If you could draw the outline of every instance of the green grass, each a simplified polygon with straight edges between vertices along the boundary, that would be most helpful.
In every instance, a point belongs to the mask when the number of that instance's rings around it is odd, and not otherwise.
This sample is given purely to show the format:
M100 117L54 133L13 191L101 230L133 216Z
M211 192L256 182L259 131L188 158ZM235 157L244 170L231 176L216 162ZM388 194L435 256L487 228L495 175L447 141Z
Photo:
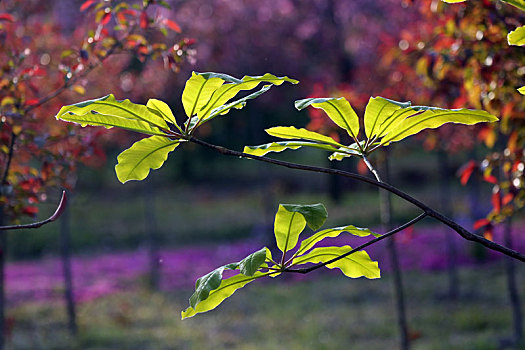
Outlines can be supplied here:
M391 290L391 280L388 274L380 280L355 280L320 272L302 281L276 280L250 285L239 291L216 310L184 321L180 321L180 311L186 307L191 290L166 293L134 292L107 297L79 306L80 335L75 339L68 335L65 325L65 313L63 305L26 305L8 311L14 323L10 344L12 349L282 349L398 349L396 321ZM405 275L406 294L410 332L413 337L413 349L501 349L500 345L511 335L511 318L501 264L465 269L460 270L462 296L454 302L443 297L446 291L446 277L444 273L426 273L412 272ZM519 269L521 282L525 277L524 269Z

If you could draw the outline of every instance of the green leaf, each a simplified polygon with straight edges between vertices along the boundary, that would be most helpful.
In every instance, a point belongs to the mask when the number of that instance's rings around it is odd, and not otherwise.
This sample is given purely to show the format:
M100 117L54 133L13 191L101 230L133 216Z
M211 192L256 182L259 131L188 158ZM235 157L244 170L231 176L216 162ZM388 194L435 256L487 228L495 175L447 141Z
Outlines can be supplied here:
M330 161L335 160L340 161L345 158L352 156L358 156L358 157L362 156L362 154L361 150L357 144L358 143L354 143L349 146L340 147L338 150L331 154L328 158ZM365 141L361 141L361 147L365 148L364 147Z
M170 107L164 102L160 100L156 99L149 99L146 106L152 111L159 114L163 119L172 124L176 126L179 130L180 131L182 131L178 125L174 115Z
M502 1L518 8L522 10L523 11L525 11L525 1L523 0L500 0Z
M298 129L292 126L284 127L280 126L278 127L273 127L265 130L269 135L285 139L298 139L324 143L330 145L337 147L345 147L336 141L332 138L315 132L304 129L305 128Z
M389 117L396 111L402 108L406 108L410 106L410 102L399 102L380 97L372 97L366 106L364 119L365 131L366 137L370 140L375 136L382 133L382 125L388 117Z
M425 129L432 128L436 128L446 123L455 123L471 125L481 122L493 122L499 119L485 111L465 109L445 109L429 107L416 106L410 108L414 113L387 130L389 132L380 140L381 145L387 145L393 142L399 141L409 136L416 134Z
M181 319L192 317L196 314L212 310L222 303L225 299L229 297L238 289L242 288L248 283L258 278L269 275L269 273L263 273L257 272L252 276L247 276L240 274L234 276L223 280L218 287L210 291L207 298L198 303L195 307L190 307L181 313Z
M200 120L207 120L213 110L222 106L235 96L241 91L246 90L251 90L257 87L262 82L276 85L280 85L285 82L289 82L296 85L299 81L285 77L277 77L271 74L267 73L265 75L252 77L248 76L243 77L241 81L237 79L221 86L215 90L209 101L201 108L196 112Z
M350 255L326 266L331 269L338 268L347 276L351 278L364 277L371 279L380 278L380 270L376 261L372 261L368 254L364 251L358 251ZM340 247L325 247L315 248L306 254L296 258L293 264L316 263L320 263L325 262L342 255L352 250L351 246L344 246Z
M172 151L179 145L180 141L176 140L172 140L166 137L156 136L152 136L136 142L128 149L124 151L117 157L118 163L115 167L116 174L120 182L124 183L131 180L142 180L148 176L150 169L159 169L167 159L168 153Z
M312 107L322 109L329 117L332 121L340 127L346 130L349 135L356 141L359 133L359 118L348 101L344 97L338 98L310 98L296 101L295 106L299 111L311 105Z
M101 114L107 121L108 126L126 127L126 120L134 120L143 122L150 125L150 128L154 130L161 129L169 129L164 119L160 116L150 111L146 106L133 103L127 99L122 101L116 100L114 96L111 94L100 98L90 100L67 106L62 107L56 116L57 119L70 120L76 116L84 116L85 120L80 124L102 125L100 119L94 119L91 124L87 117L91 114Z
M299 234L303 231L306 225L306 220L302 213L288 211L283 205L279 205L279 207L275 217L274 228L274 232L278 248L284 253L295 247L298 241Z
M240 269L241 274L248 276L253 276L266 260L267 255L272 256L268 249L265 247L249 255L238 263L227 264L217 268L205 275L197 279L195 286L195 291L190 298L190 305L193 309L201 302L207 299L211 291L218 289L221 283L224 270L228 269L233 270Z
M323 230L315 233L310 237L302 241L300 247L296 253L297 256L302 254L313 248L315 244L326 238L331 238L339 236L341 233L346 232L359 237L365 237L369 235L380 236L366 228L361 228L350 225L349 226L332 228Z
M280 206L284 207L287 211L301 213L304 217L308 226L313 230L317 230L323 225L327 218L328 214L325 207L322 203L317 203L309 205L289 204L281 204Z
M525 95L525 86L521 87L517 89L519 93L520 92L522 95Z
M337 149L334 147L329 145L312 142L304 141L281 141L255 146L245 146L243 152L249 154L260 156L266 155L267 153L274 152L281 152L288 149L296 150L303 146L308 147L316 148L333 152Z
M208 79L218 78L224 80L225 82L239 84L243 82L243 80L234 77L223 73L208 72L202 73L194 73L201 76L205 79L210 80Z
M253 276L255 273L261 266L265 262L267 255L267 251L270 251L265 247L258 251L251 254L238 263L238 266L242 274L248 276Z
M239 109L243 108L248 100L253 99L268 91L272 85L266 85L258 91L251 94L233 102L226 104L214 109L207 117L202 119L201 123L212 119L219 115L223 115L229 112L233 108Z
M185 112L188 118L193 117L201 108L207 104L215 91L226 81L234 81L238 79L223 74L211 73L200 73L192 72L192 76L187 81L182 96L182 101Z
M131 131L145 134L162 136L166 134L158 128L140 120L127 118L113 115L107 115L96 113L97 114L88 112L87 114L79 115L71 113L66 113L56 118L66 121L80 124L83 128L88 125L97 126L103 126L107 128L117 127Z
M519 27L515 30L509 33L507 37L509 46L510 45L514 45L521 46L525 45L525 26L520 26L522 27Z
M220 285L222 281L223 272L229 266L222 266L197 279L195 286L195 291L192 295L189 300L191 308L194 308L202 301L208 298L211 291L217 289Z

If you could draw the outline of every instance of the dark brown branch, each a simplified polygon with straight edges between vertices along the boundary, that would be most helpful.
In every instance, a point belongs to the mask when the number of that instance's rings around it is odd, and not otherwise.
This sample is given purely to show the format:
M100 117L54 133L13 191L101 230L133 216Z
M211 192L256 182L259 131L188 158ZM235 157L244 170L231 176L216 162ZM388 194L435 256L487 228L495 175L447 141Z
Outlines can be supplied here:
M219 146L214 145L193 137L189 137L188 141L190 141L214 150L224 155L253 159L272 164L294 169L342 176L370 184L384 189L407 201L423 210L427 215L443 223L455 231L462 237L467 240L479 243L487 248L501 253L521 261L525 263L525 255L472 233L457 223L404 192L391 185L383 182L379 182L374 179L361 175L341 170L304 165L283 161L261 156L257 156L232 150Z
M289 269L285 269L284 272L300 273L304 274L308 273L325 266L342 259L373 244L374 244L399 232L403 230L408 227L413 225L427 216L427 213L423 213L418 216L402 225L388 232L381 236L367 242L353 249L348 252L341 255L325 262L314 265L307 268Z
M63 191L62 196L57 208L54 213L50 217L45 220L29 224L14 225L6 226L0 226L0 231L8 230L29 229L34 228L38 228L44 225L57 220L61 216L65 209L67 204L67 196L65 191Z
M7 159L6 164L0 185L1 186L5 185L7 182L7 177L8 177L12 159L13 158L14 146L16 138L16 134L13 132L11 132L11 137Z

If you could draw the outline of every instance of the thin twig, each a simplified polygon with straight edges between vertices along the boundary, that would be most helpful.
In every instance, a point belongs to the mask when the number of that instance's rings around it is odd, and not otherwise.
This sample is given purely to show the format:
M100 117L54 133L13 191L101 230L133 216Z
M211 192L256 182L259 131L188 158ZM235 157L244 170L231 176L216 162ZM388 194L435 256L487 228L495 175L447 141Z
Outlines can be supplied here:
M114 53L117 48L121 46L121 41L116 41L108 50L105 55L99 58L97 62L91 64L83 71L79 74L74 76L70 79L64 82L64 84L48 95L42 98L36 103L32 105L25 107L24 114L32 110L37 108L55 98L58 96L80 79L83 78L96 68L100 66L106 59Z
M407 201L423 210L427 215L443 223L452 229L465 239L471 241L476 242L490 249L501 253L521 261L525 263L525 255L514 250L501 245L474 234L469 231L457 223L404 192L389 184L358 174L341 170L304 165L278 160L262 156L257 156L228 149L221 146L214 145L190 136L187 140L214 150L224 155L247 158L285 167L292 169L337 175L349 178L370 184L384 189Z
M386 233L355 248L350 250L350 251L332 259L322 263L317 264L307 268L289 269L285 269L284 272L300 273L304 274L308 273L325 266L342 259L373 244L374 244L399 232L403 230L408 227L413 225L427 216L427 213L421 213L420 215L400 226Z
M9 230L27 229L38 228L44 225L57 220L61 216L65 209L67 204L67 196L65 191L63 191L62 196L57 208L54 213L50 217L45 220L29 224L14 225L6 226L0 226L0 231Z

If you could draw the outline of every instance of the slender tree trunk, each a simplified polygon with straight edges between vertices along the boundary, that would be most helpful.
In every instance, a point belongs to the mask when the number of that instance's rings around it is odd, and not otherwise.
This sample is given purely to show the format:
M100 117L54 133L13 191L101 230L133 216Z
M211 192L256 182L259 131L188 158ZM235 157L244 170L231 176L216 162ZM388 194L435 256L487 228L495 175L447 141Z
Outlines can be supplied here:
M406 311L404 294L401 269L399 263L396 244L395 240L393 238L388 240L388 249L390 257L393 274L393 283L397 313L397 319L400 336L400 349L405 350L411 349L408 335L408 329L406 315ZM392 211L391 194L384 190L380 190L380 210L381 222L384 230L387 231L392 228ZM382 176L384 181L389 182L390 175L388 157L385 150L385 157L382 164L383 166Z
M449 216L451 212L450 208L451 204L451 193L448 178L448 172L449 162L448 155L444 150L440 149L437 154L438 164L440 179L440 205L443 214ZM457 250L453 235L449 234L449 232L445 232L445 237L447 249L448 261L448 297L451 299L456 299L459 294L459 282L457 268ZM446 227L443 229L449 231Z
M328 192L331 200L338 204L341 203L343 191L342 181L341 177L337 176L329 176L328 179ZM339 169L339 165L337 161L329 161L329 168L332 169Z
M516 280L516 265L512 258L505 257L505 268L507 279L507 284L510 302L512 310L513 320L513 340L516 347L523 341L523 324L522 307L518 290ZM512 231L512 221L510 217L505 221L504 234L504 242L507 247L512 248L513 246Z
M74 290L72 273L71 258L70 222L70 213L71 196L69 199L69 207L65 210L60 219L60 247L65 290L64 291L64 296L66 304L68 319L68 327L72 335L76 336L78 332L76 317L76 308L74 298Z
M160 263L159 242L157 224L157 220L155 212L155 198L154 187L151 181L145 181L144 190L145 213L146 229L146 236L148 248L149 273L148 282L149 287L153 290L158 290L160 286L160 271L161 267Z
M2 350L5 348L6 340L6 334L7 332L5 318L5 267L7 247L7 231L0 231L0 350ZM4 208L0 206L0 226L5 224L4 212Z

